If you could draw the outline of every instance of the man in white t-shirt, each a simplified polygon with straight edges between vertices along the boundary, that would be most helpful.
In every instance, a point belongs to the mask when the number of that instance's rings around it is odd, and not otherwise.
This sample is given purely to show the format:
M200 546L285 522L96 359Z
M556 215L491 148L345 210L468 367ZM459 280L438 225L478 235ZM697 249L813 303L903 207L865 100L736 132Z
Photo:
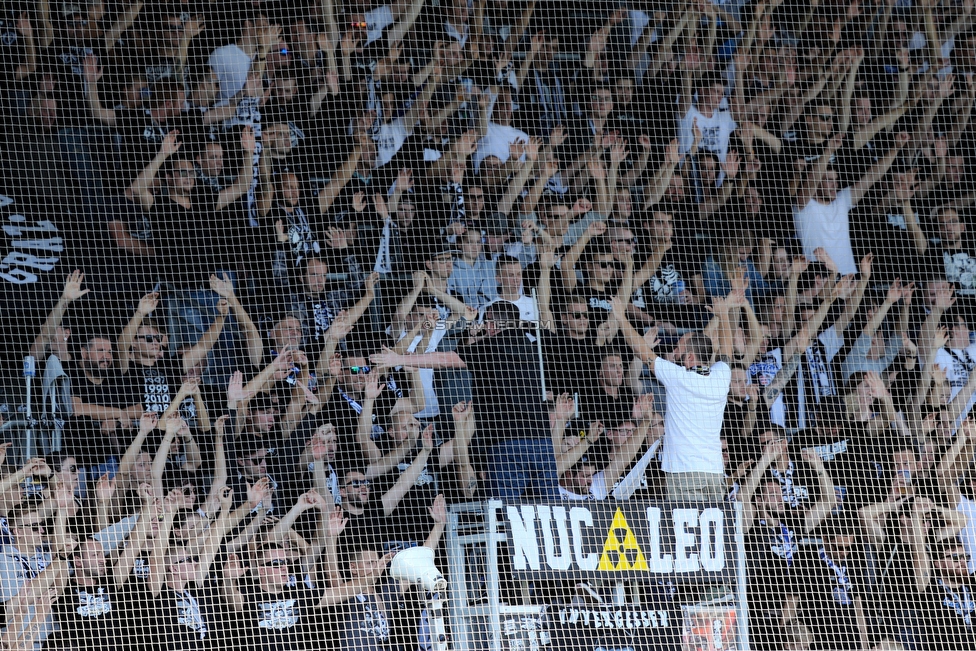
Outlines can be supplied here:
M394 93L384 93L382 97L383 105L383 121L376 129L373 137L376 142L377 154L375 165L377 169L389 163L402 147L406 139L413 133L421 113L442 81L442 73L438 67L426 80L423 90L410 107L401 117L390 119L396 114L397 102Z
M240 37L236 42L215 49L208 59L208 65L219 80L219 90L218 105L226 105L229 100L243 90L247 81L252 61L261 56L267 56L271 40L275 40L275 30L266 17L260 16L253 19L245 21Z
M945 373L951 389L950 400L955 398L968 383L972 374L976 368L976 344L970 344L971 338L970 328L963 310L950 310L944 317L949 329L950 339L946 346L936 352L935 362ZM965 418L971 409L975 398L970 398L969 403L962 412L960 417Z
M675 350L679 365L658 356L653 350L658 342L656 328L652 328L643 338L627 320L625 304L616 298L612 301L614 314L627 343L644 362L650 366L656 378L666 387L665 430L662 447L662 468L666 476L668 499L691 501L722 501L727 493L724 478L724 465L721 444L721 429L731 381L731 360L733 338L728 309L746 302L743 290L738 290L727 297L713 299L714 319L708 330L713 330L718 350L716 363L712 364L713 342L705 333L694 333L681 350Z
M859 202L868 190L885 175L898 153L909 142L909 134L901 132L895 137L895 145L852 186L838 190L838 172L830 164L831 156L843 144L843 134L836 134L828 141L824 153L808 169L805 177L797 190L794 212L794 219L797 236L802 242L804 256L813 261L817 260L813 252L818 248L824 248L837 265L839 273L845 275L857 273L857 269L850 238L849 213Z
M699 85L696 103L692 104L689 97L686 110L678 125L679 153L687 154L693 146L695 137L694 129L696 125L702 135L699 149L715 153L720 162L725 162L729 147L729 141L732 133L738 126L727 106L723 108L725 91L725 80L720 73L704 75Z

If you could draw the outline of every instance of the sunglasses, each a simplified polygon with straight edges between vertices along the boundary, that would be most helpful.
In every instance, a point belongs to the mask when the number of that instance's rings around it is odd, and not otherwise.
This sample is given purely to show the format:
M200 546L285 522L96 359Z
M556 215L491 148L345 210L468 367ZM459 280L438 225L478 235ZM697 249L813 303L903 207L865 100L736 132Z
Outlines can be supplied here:
M607 269L614 268L614 262L610 261L595 261L594 264L599 267L603 269Z
M354 479L347 482L346 486L351 488L370 487L370 480L364 480Z
M584 311L572 311L574 312L569 312L569 316L573 318L579 319L584 318L588 318L588 312Z
M194 171L185 169L173 170L173 175L182 178L190 178L194 176Z
M158 335L145 335L141 337L146 343L152 343L156 342L158 343L162 343L165 336L157 334Z
M370 366L350 366L349 369L350 373L355 374L368 374L372 371Z
M290 563L285 559L272 559L274 560L267 561L261 564L262 567L287 567Z
M951 554L943 555L942 559L948 561L957 561L966 560L966 553L955 553Z
M32 524L22 524L21 528L30 530L36 533L38 533L46 531L46 526L42 523L34 523Z
M177 565L189 563L199 563L199 556L191 556L193 557L188 557L178 560L173 561L173 565Z

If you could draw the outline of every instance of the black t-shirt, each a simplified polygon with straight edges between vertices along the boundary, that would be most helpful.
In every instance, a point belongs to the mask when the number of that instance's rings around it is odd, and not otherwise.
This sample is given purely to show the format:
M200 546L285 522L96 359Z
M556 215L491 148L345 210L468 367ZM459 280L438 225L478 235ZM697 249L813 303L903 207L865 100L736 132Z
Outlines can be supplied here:
M363 456L356 437L362 405L362 399L353 396L337 383L328 403L332 416L329 420L336 426L338 437L338 456L344 460L362 460ZM388 426L389 416L402 392L395 376L390 376L385 387L373 404L371 438L375 443L381 440Z
M138 630L133 630L131 616L131 605L148 596L140 587L129 584L122 590L117 589L112 578L107 576L94 587L80 587L72 580L67 590L54 606L54 613L59 629L47 643L55 648L81 649L93 651L113 651L125 648L130 632L138 635Z
M207 651L220 647L222 626L221 622L225 614L216 590L210 585L200 589L189 584L183 591L177 592L164 584L158 597L153 598L147 594L144 601L134 604L138 609L135 619L148 637L148 648L187 651Z
M435 450L429 457L420 475L389 517L397 525L391 531L391 538L399 541L415 543L419 545L423 543L434 524L428 512L429 508L440 491L436 466L437 451ZM416 448L403 459L389 472L374 481L372 495L378 498L391 489L403 473L407 471L422 449L422 442L418 440ZM386 453L395 447L394 442L390 441L380 447Z
M41 68L51 72L57 85L53 93L58 102L58 110L61 127L86 127L92 125L93 119L88 109L83 78L83 61L86 56L93 55L101 62L106 59L100 47L82 42L57 40L40 53ZM35 39L40 37L35 33Z
M255 649L259 651L302 651L308 648L307 630L316 614L312 610L317 604L318 599L314 592L308 589L300 581L294 586L286 587L276 594L265 592L254 581L245 581L239 586L244 598L244 610L240 617L240 625L232 628L238 637L236 641L238 648Z
M821 546L815 550L805 549L800 555L798 575L802 589L798 591L801 616L817 640L813 648L826 649L860 649L860 641L855 613L854 598L863 599L863 564L859 555L852 553L845 561L835 562Z
M970 242L964 241L958 249L945 247L940 239L930 239L924 260L925 271L928 275L946 280L955 286L957 296L965 297L969 300L976 298L976 252L976 247Z
M285 209L281 204L276 202L267 218L270 255L270 268L274 276L279 282L286 281L294 288L299 279L297 271L303 261L311 255L319 254L321 248L315 230L311 223L310 214L300 205L292 207L290 211ZM281 221L288 241L279 243L277 236L276 223Z
M131 376L122 375L118 369L114 367L107 370L101 383L95 384L88 380L80 364L76 362L64 362L65 370L71 379L71 388L72 396L78 398L84 403L118 408L123 409L140 402L136 382Z
M596 365L595 354L595 339L590 335L580 341L559 333L554 334L549 331L543 331L543 352L545 364L545 375L547 387L556 397L563 393L572 393L582 392L587 382L586 378L592 377Z
M920 598L925 630L925 643L923 648L927 651L976 651L976 593L971 583L964 583L956 588L952 588L939 579L933 579L926 591Z
M344 514L348 521L344 530L337 541L337 552L339 556L341 565L348 555L360 549L368 549L383 553L383 547L387 540L391 521L389 517L385 515L381 501L382 493L378 491L373 491L371 485L370 500L361 514L354 514L344 509Z
M178 262L178 264L162 264L161 268L170 282L181 287L194 287L205 283L220 268L227 257L226 248L237 239L233 234L233 225L225 222L228 215L227 211L215 211L219 195L208 186L196 186L190 195L190 208L185 208L165 196L157 198L151 211L151 219L153 230L153 244L162 261Z
M116 124L115 129L121 139L122 175L118 182L127 185L149 164L158 152L165 136L171 131L179 130L184 146L194 147L202 142L206 130L202 114L194 110L184 112L161 123L154 119L146 109L122 109L116 111Z
M692 261L681 255L674 253L672 249L665 254L660 265L648 282L635 290L632 300L634 305L646 311L653 311L656 304L675 304L679 302L679 296L683 290L690 289L690 279L700 268L695 269Z
M66 423L65 434L66 449L75 457L79 464L84 466L101 464L110 456L122 454L127 443L123 436L123 431L116 427L115 431L103 431L101 422L86 417L76 415ZM71 380L72 397L76 397L86 404L125 409L140 402L137 384L131 377L123 376L116 367L108 369L101 384L94 384L88 380L79 364L66 362L66 370Z
M866 206L863 202L856 208L851 217L852 222L857 225L851 229L855 239L855 250L863 254L870 252L875 254L872 270L872 283L890 284L897 276L904 282L920 282L926 279L921 259L916 250L913 237L908 230L903 212L900 207L884 207L872 202Z
M798 589L799 533L800 529L796 522L790 519L782 520L776 525L760 518L746 536L746 550L748 581L748 597L751 610L757 610L757 617L762 617L761 613L781 609L784 598L788 595L796 594Z
M594 381L580 400L580 416L586 422L600 421L607 428L615 428L623 422L632 419L633 405L636 395L629 386L618 386L617 396L612 396Z
M816 430L807 429L800 433L796 442L801 447L812 447L821 458L833 483L838 502L837 510L855 510L877 497L875 493L880 483L871 447L865 443L864 438L856 429L833 436L820 435Z
M539 373L537 350L520 330L509 329L469 346L459 346L457 352L473 376L473 394L478 422L478 431L485 446L505 440L549 438L549 415L541 396L541 381Z
M172 400L176 395L181 385L182 374L180 361L176 359L161 358L153 366L145 366L135 361L131 361L126 377L135 386L144 409L162 415L169 407ZM195 417L195 406L191 414L188 410L184 415L185 402L181 407L181 415Z

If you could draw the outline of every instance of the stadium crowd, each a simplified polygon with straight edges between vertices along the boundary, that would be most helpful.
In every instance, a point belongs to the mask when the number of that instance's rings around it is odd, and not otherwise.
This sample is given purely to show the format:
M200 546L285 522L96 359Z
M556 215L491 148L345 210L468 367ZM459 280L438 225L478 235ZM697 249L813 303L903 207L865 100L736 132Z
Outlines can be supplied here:
M3 182L30 213L61 228L70 270L56 305L34 305L29 351L39 362L45 424L32 459L6 444L0 484L0 596L6 621L0 644L9 649L262 649L432 649L425 595L383 573L395 551L415 544L442 551L449 504L487 499L557 501L642 498L742 503L749 576L749 627L754 649L976 650L976 419L976 241L972 240L976 30L973 0L637 0L608 3L523 0L270 1L10 0L0 16L0 160ZM574 586L537 587L536 600L556 604L582 598ZM9 377L3 418L17 418L16 377Z

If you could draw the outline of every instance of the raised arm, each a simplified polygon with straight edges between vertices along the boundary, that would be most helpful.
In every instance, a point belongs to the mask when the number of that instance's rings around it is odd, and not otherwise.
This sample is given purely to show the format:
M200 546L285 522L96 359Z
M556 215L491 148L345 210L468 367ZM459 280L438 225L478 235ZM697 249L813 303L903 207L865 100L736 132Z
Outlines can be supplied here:
M250 186L252 181L252 173L253 159L256 148L256 142L252 127L246 126L241 130L240 141L242 153L240 167L234 183L219 192L216 203L215 210L222 210L243 196Z
M144 3L140 0L136 1L128 5L124 11L119 16L116 21L104 34L104 46L106 53L111 53L124 32L133 24L141 11Z
M777 439L768 443L765 447L762 455L741 488L739 498L743 506L743 521L744 533L748 534L754 525L757 518L756 508L754 504L754 496L769 466L786 452L788 442L784 439ZM833 493L833 487L830 492Z
M74 270L67 277L63 291L59 299L48 315L42 327L38 336L33 343L30 350L31 355L39 359L44 357L56 335L56 331L60 324L70 304L89 293L90 289L81 289L85 274L78 270Z
M858 204L868 190L876 183L882 179L901 150L904 147L910 142L910 135L906 132L899 132L895 138L895 145L887 152L885 156L872 166L851 188L851 200L854 205Z
M806 175L797 189L795 201L797 207L802 208L814 197L820 185L832 155L838 150L843 141L843 135L835 134L828 142L822 155L808 169Z
M116 121L116 114L115 110L103 107L99 94L98 83L102 76L102 68L98 64L98 58L92 54L84 57L82 67L86 101L89 109L96 119L108 126L114 126Z
M324 214L328 211L342 190L351 179L359 163L363 153L362 142L370 137L361 131L356 137L361 141L354 147L349 156L335 172L326 187L319 193L318 202L319 211Z
M560 268L564 288L569 291L575 289L578 283L576 273L575 266L591 239L603 235L607 229L606 223L602 221L594 221L588 226L586 230L572 247L567 251L562 260Z
M392 46L402 40L410 30L419 16L424 5L424 0L413 0L410 4L407 10L389 30L387 34L388 45Z
M395 509L420 476L433 450L433 426L428 426L424 431L422 436L423 448L417 453L416 457L407 470L401 473L396 483L382 497L381 501L385 515L389 516Z
M676 167L680 160L679 148L680 144L678 139L673 139L668 144L665 155L665 160L645 186L644 191L645 200L643 206L644 210L648 210L663 198L671 182Z
M615 297L611 302L614 316L619 325L620 331L623 335L627 344L642 361L649 366L653 373L655 362L658 356L654 349L659 342L657 336L659 331L656 327L649 329L646 334L642 337L628 320L626 313L626 306L620 299Z
M151 292L140 299L135 312L123 330L117 342L117 346L119 357L119 368L122 374L126 374L129 368L131 347L137 332L145 317L152 313L158 305L159 296L158 292Z
M155 200L152 190L153 183L159 170L169 157L179 151L183 143L178 140L179 134L178 130L172 130L165 136L157 154L129 186L128 192L132 199L137 202L144 210L148 211L153 207Z
M804 448L801 452L802 459L811 467L817 476L820 494L818 501L804 513L804 532L810 534L828 517L837 504L837 498L833 482L825 467L822 459L813 448Z

